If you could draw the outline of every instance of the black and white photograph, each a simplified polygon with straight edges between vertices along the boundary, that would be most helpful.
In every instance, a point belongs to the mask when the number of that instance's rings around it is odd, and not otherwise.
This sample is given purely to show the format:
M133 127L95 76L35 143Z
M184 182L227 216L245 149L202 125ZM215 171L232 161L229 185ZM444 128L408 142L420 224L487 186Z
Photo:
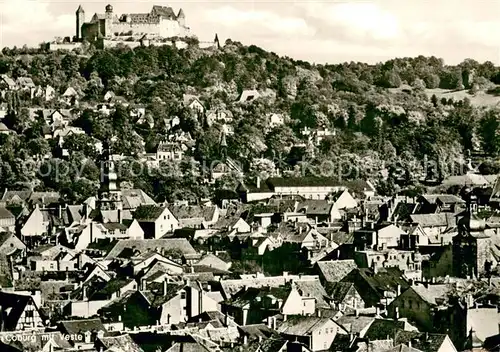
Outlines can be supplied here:
M0 0L0 352L500 352L500 0L268 0L172 0Z

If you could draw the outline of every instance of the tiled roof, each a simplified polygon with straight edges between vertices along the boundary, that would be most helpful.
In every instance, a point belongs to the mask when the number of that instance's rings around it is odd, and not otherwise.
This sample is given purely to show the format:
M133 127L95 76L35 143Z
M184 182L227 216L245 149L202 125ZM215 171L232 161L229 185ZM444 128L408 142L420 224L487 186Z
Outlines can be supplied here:
M0 291L0 308L4 315L3 324L3 331L13 331L16 327L19 320L26 307L32 300L31 296L22 295Z
M360 316L350 315L343 315L336 321L345 328L348 332L356 334L360 334L363 330L369 326L375 321L375 317L366 316L358 315Z
M410 341L413 348L423 351L428 352L438 352L443 344L447 336L446 334L425 333L410 331L399 331L396 336L395 343L398 344L404 344L408 345Z
M439 202L443 204L464 204L465 202L463 199L457 196L449 194L426 194L421 196L421 198L431 204L434 204Z
M9 210L4 207L0 207L0 219L15 219L15 217Z
M142 350L132 339L129 334L117 336L102 337L98 339L106 349L113 348L111 347L117 348L122 351L133 352L142 352Z
M168 208L177 219L202 218L206 221L210 221L213 217L216 210L216 206L207 206L207 207L191 205L173 205Z
M357 268L357 266L354 260L349 259L345 260L323 261L317 262L318 267L321 273L327 282L338 282L340 281L353 270Z
M428 285L427 287L424 285L415 285L410 288L426 302L430 304L435 306L440 304L444 300L447 298L447 294L451 291L449 285L443 284L436 285Z
M329 318L325 318L314 316L291 316L293 317L288 317L278 329L279 332L289 335L296 336L307 336L312 334L316 329L321 328L325 324L333 320Z
M134 214L134 218L138 220L139 221L154 221L158 219L165 210L166 206L148 205L141 205L135 210Z
M105 332L107 331L102 322L101 319L84 319L80 320L73 320L61 321L60 323L63 328L67 334L75 336L83 333L88 331L93 332L98 332L100 331Z
M429 227L433 226L440 227L452 227L456 226L455 214L451 213L439 213L435 214L414 214L410 215L410 220L414 223L420 224L423 227Z
M131 249L136 250L140 253L144 253L149 251L153 251L157 249L162 250L162 249L167 251L172 250L178 250L184 255L193 255L197 253L191 245L186 239L182 238L171 238L167 239L156 239L134 240L122 240L118 241L111 251L107 254L106 259L115 258L126 249Z
M332 210L333 204L325 200L306 200L299 203L296 209L297 212L303 212L308 215L329 215Z
M325 285L326 290L329 295L334 301L338 303L343 302L346 296L354 285L352 282L334 282L333 284L329 284Z

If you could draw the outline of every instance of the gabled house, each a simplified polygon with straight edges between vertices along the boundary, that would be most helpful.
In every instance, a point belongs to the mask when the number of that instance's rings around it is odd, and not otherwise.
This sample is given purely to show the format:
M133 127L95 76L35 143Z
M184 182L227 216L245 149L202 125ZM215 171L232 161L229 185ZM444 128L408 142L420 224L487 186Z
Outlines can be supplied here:
M14 233L10 232L0 232L0 254L9 255L7 256L14 255L17 251L22 257L26 251L26 244L21 241Z
M60 101L69 105L72 106L78 105L79 99L79 95L77 91L72 87L68 87L61 96Z
M182 148L182 146L177 143L161 141L158 146L156 151L155 160L158 162L163 161L182 160L184 155L184 151Z
M186 108L190 109L200 115L204 113L205 112L205 108L203 104L198 97L190 94L184 94L183 97L183 103Z
M211 126L215 123L230 123L233 121L233 117L232 113L228 110L223 108L216 108L214 109L208 110L206 113L206 121L208 126Z
M418 225L419 229L410 237L409 242L410 248L413 248L416 244L421 245L436 245L440 246L449 244L452 242L452 238L458 233L456 217L454 213L438 213L434 214L412 214L410 217L411 222Z
M342 218L338 208L332 203L331 203L326 200L314 200L306 200L299 203L296 208L296 212L305 214L307 218L313 221L317 224L324 222L329 223L333 222Z
M144 231L144 238L149 239L153 238L158 239L162 237L167 233L172 232L179 227L179 222L172 213L167 206L145 205L137 207L134 213L134 218L137 220Z
M68 336L68 340L74 349L84 349L93 348L95 343L99 338L104 337L107 331L100 318L95 319L67 320L59 321L59 330L66 336Z
M455 213L465 208L465 201L461 198L457 196L449 194L427 194L420 196L416 201L421 204L420 212L425 213L427 209L437 209L438 212L450 212Z
M406 232L398 226L391 224L376 224L372 222L370 224L354 232L355 239L354 243L357 248L365 249L363 248L379 249L396 248L400 246L402 237L406 235Z
M330 318L314 316L293 316L284 321L282 325L278 327L278 332L286 339L290 341L296 341L303 344L312 352L328 350L338 334L344 335L348 334L346 330L332 319Z
M399 331L396 336L394 343L397 344L403 344L412 348L419 350L417 351L434 352L457 352L457 349L451 340L449 336L445 334L429 333L425 332L405 331Z
M18 87L22 90L28 91L31 95L36 87L36 86L33 81L30 77L18 77L17 80Z
M35 303L32 297L28 295L22 295L0 291L0 307L2 314L2 322L1 331L15 331L26 330L36 328L41 328L45 327L45 318Z
M311 315L315 313L317 308L317 298L307 292L302 291L295 283L288 283L284 285L276 287L250 288L244 289L222 304L222 311L227 314L234 317L236 323L243 325L255 324L260 322L269 317L279 314L288 316L295 315Z
M8 209L4 207L0 207L0 231L13 232L15 231L16 219L16 218Z
M322 282L325 283L335 283L340 281L353 270L358 267L353 259L347 259L345 260L319 261L315 264L315 268L317 271Z
M336 208L340 210L349 209L353 209L357 207L358 206L358 202L356 200L350 193L347 189L345 189L334 193L329 197L330 199L334 204Z
M364 268L359 268L352 271L340 282L350 282L354 283L356 290L360 295L365 303L365 307L383 306L387 306L391 300L400 295L403 290L407 289L411 285L403 278L403 274L398 268L383 268L373 271L375 270Z
M447 309L448 295L450 292L450 286L445 284L429 285L418 284L411 286L397 297L390 304L387 309L389 317L398 317L407 318L411 321L415 322L422 331L433 331L436 322L434 318L437 310L442 308Z
M305 223L283 223L278 227L276 236L272 235L277 238L279 242L297 244L302 248L306 248L310 251L315 251L330 245L329 240L318 232L316 229Z
M214 225L219 219L220 212L218 206L205 206L191 205L179 204L170 206L169 208L172 213L179 222L179 228L208 228Z
M0 75L0 90L4 90L11 91L19 89L17 84L12 78L5 74L1 74L3 75Z
M198 254L187 240L183 238L169 238L165 239L155 239L133 240L119 240L114 246L106 255L105 259L124 258L129 258L134 255L144 254L148 252L155 251L166 255L169 253L174 253L179 255L187 262L194 262L200 258L199 254Z

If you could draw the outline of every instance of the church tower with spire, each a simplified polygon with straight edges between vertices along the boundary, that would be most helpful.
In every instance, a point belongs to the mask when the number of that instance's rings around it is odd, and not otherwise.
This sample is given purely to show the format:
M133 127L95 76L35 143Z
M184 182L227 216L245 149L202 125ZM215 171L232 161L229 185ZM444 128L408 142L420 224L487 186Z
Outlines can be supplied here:
M109 141L105 143L101 161L101 185L98 194L98 210L123 210L122 201L122 194L119 185L119 179L116 171L114 162L111 156L111 150Z
M463 216L457 221L458 234L452 238L452 257L453 273L455 277L467 278L477 278L487 275L491 268L492 258L492 238L496 235L494 230L488 229L484 220L478 217L473 208L473 195L471 189L466 189L464 193L467 206L465 211L461 215Z
M227 145L226 134L224 130L223 129L221 133L220 150L220 156L222 160L223 161L225 162L227 158Z

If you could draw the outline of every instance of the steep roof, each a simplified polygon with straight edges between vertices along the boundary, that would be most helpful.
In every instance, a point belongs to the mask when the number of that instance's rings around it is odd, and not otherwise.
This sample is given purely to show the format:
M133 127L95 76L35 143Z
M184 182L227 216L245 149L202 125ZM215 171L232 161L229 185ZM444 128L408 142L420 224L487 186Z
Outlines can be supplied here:
M140 221L153 222L157 220L165 210L167 208L166 206L148 205L141 205L135 210L134 214L134 218Z
M292 316L287 319L278 329L279 332L289 335L296 336L307 336L313 333L316 329L320 328L324 325L329 322L334 322L333 319L314 316Z
M28 304L33 301L31 296L22 295L0 291L0 309L4 316L2 324L2 330L7 331L13 331L16 327L19 320L23 312Z
M427 287L424 285L415 285L410 288L426 302L430 304L435 306L440 304L447 296L451 289L450 285L442 284L435 285L428 285Z
M297 212L303 212L308 215L329 215L332 210L333 204L325 200L306 200L299 203L297 207Z
M99 340L105 348L109 349L113 347L118 349L118 350L130 352L142 352L142 350L132 339L129 334L124 334L126 335L115 336L103 337L99 338Z
M117 258L125 249L136 250L140 253L144 253L150 251L154 251L157 249L162 250L179 250L184 255L193 255L197 253L188 241L184 238L170 238L166 239L156 239L134 240L119 240L107 255L105 259Z
M429 352L438 352L443 344L447 336L446 334L426 333L419 332L413 331L399 331L396 336L395 343L398 344L405 344L407 345L411 342L412 347L422 351Z
M353 270L357 268L355 261L350 259L345 260L323 261L316 262L321 273L327 282L338 282L340 281Z

